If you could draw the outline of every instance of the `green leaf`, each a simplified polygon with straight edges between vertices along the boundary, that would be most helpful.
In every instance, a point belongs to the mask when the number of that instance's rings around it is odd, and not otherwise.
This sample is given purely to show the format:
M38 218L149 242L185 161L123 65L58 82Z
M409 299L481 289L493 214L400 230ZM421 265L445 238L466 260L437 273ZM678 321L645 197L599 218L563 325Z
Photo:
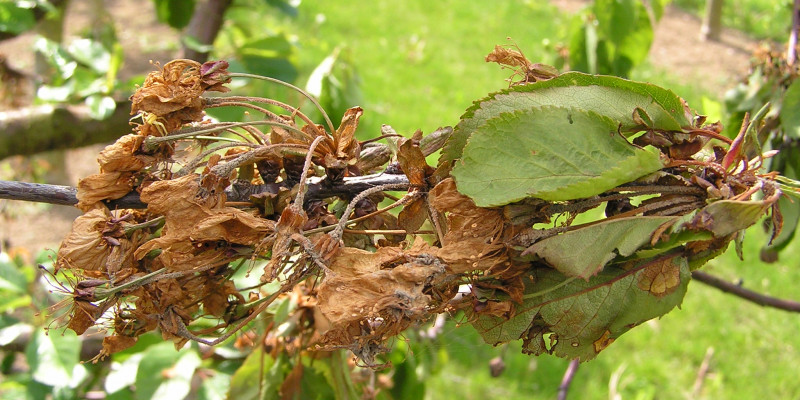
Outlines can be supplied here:
M174 345L170 342L163 342L150 347L145 351L136 374L135 384L137 389L135 395L135 399L149 399L153 398L180 399L185 397L191 389L191 379L196 368L200 365L201 361L196 351L190 348L175 352Z
M73 74L78 66L78 64L66 50L59 44L42 37L38 37L34 43L34 50L42 55L47 62L58 72L58 75L62 81L51 82L56 85L63 83L63 80L69 79Z
M103 47L103 45L99 42L83 38L85 39L77 39L71 42L67 49L71 56L76 60L99 74L106 74L109 70L111 62L111 53Z
M298 75L298 71L290 59L293 53L294 46L290 43L284 35L278 35L250 41L237 49L239 59L244 67L248 72L275 78L288 82L294 81Z
M570 107L595 112L609 118L620 125L623 132L630 132L637 128L637 124L632 117L634 110L639 107L650 116L654 124L652 128L673 131L678 131L691 125L692 116L682 99L670 91L651 84L636 82L609 76L597 76L574 72L570 72L553 79L514 87L490 95L476 102L465 112L443 150L439 164L447 163L460 158L469 137L481 126L501 113L546 106Z
M26 323L18 321L3 314L0 318L0 346L4 346L10 344L19 337L25 334L30 334L34 329L32 326Z
M231 376L227 374L221 373L215 370L213 375L204 379L197 394L197 400L224 400L228 398L227 395L231 381Z
M155 4L156 12L159 21L165 23L174 28L180 29L188 25L194 12L195 4L195 0L153 0Z
M259 393L266 390L262 371L267 371L271 370L275 363L271 356L263 351L254 351L247 357L242 365L234 374L231 380L230 387L228 394L228 399L251 400L259 400L264 397L259 397Z
M72 331L66 329L63 333L52 330L48 333L40 329L33 333L33 338L29 343L26 350L27 361L30 366L32 378L36 381L49 386L75 388L87 376L85 368L79 363L79 356L81 345L80 338Z
M342 52L337 48L334 52L323 60L311 73L306 84L305 90L319 99L319 103L328 114L332 121L340 121L344 115L347 109L362 104L363 100L360 88L360 77L347 52Z
M470 197L481 207L504 205L528 197L534 197L549 201L561 201L592 196L658 170L663 167L658 150L652 149L645 150L632 145L617 132L617 123L606 117L579 109L554 107L541 107L499 114L475 131L464 149L463 159L456 163L452 172L460 192Z
M183 45L188 48L195 51L202 53L207 53L211 52L214 48L212 44L206 44L202 43L199 39L195 37L190 35L185 35L181 40Z
M116 107L116 103L112 97L95 94L86 98L85 102L89 109L91 117L96 120L102 120L108 118L114 111Z
M599 274L586 281L567 278L557 271L547 268L535 269L525 283L524 303L516 306L515 314L509 319L480 314L472 323L487 343L494 345L512 340L523 339L524 351L535 354L549 353L568 358L578 358L582 361L590 360L617 338L635 326L648 320L665 314L681 303L691 277L686 260L680 257L644 261L626 269L608 267Z
M115 393L134 385L136 381L137 372L141 361L144 356L144 353L136 353L122 362L113 362L110 367L110 371L105 379L104 386L106 393Z
M31 29L34 27L35 23L34 15L32 10L28 8L19 7L15 2L5 1L0 3L0 31L14 34L18 34Z
M11 261L7 253L3 252L0 255L0 290L7 290L18 293L27 294L28 290L28 283L25 276L16 264Z
M800 80L795 80L786 91L783 98L783 102L780 114L780 118L781 126L786 136L793 138L800 138L800 112L797 111L800 110Z
M651 217L643 216L616 219L605 221L545 239L538 242L528 248L524 253L535 255L544 260L558 271L567 276L587 279L602 270L606 264L618 256L626 257L631 255L644 245L649 244L652 234L662 225L674 220L674 217Z
M772 205L772 201L743 201L719 200L703 208L698 214L698 218L696 218L696 228L705 229L713 233L715 237L723 237L744 229L758 222L763 216L768 208Z

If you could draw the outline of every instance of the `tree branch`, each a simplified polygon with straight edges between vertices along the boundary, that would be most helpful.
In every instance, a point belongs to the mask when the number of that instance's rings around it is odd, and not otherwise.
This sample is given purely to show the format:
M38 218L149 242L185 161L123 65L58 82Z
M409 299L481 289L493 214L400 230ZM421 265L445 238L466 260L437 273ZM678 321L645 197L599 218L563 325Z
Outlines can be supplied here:
M91 144L112 141L131 131L129 123L131 105L129 101L117 102L115 112L106 120L96 120L91 117L88 108L84 106L48 105L35 106L11 111L0 112L0 159L15 155L28 155L44 151L78 147Z
M770 307L792 312L800 312L800 302L789 300L776 298L758 293L709 274L699 271L692 271L692 278L727 293L729 293L762 306Z
M572 359L565 372L560 385L558 389L558 400L566 400L570 385L578 369L580 362L578 358L574 358L576 359Z
M309 178L308 191L305 195L307 199L321 199L336 196L351 197L370 188L385 185L407 185L408 181L405 175L395 175L382 173L358 177L345 178L342 183L332 186L321 178ZM60 205L75 205L78 201L76 195L78 189L68 186L8 181L0 181L0 199L16 200L46 203ZM262 193L277 193L279 185L231 185L226 190L227 200L233 202L244 202L249 201L250 196ZM142 209L148 206L140 200L138 192L133 191L119 199L106 201L108 208L121 208Z

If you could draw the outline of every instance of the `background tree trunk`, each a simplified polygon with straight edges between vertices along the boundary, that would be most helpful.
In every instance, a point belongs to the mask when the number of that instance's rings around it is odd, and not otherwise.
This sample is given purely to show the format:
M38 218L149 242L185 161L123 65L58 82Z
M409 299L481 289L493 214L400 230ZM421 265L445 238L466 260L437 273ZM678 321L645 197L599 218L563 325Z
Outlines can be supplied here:
M84 105L41 105L10 111L0 112L0 159L15 155L29 155L44 151L79 147L92 144L112 141L121 136L130 133L129 114L131 105L129 101L118 102L114 113L106 120L94 120Z
M701 29L701 34L700 38L705 41L710 40L715 41L719 41L722 27L721 19L722 17L722 9L724 0L707 0L703 22Z

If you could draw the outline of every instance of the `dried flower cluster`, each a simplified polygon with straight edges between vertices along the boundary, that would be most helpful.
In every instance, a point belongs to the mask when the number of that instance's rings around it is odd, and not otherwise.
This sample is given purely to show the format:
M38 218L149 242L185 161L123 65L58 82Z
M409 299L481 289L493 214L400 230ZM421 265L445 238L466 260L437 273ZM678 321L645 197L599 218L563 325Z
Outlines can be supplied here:
M625 330L655 315L630 317L622 331L613 324L582 329L580 314L569 321L553 321L551 314L572 315L564 299L583 300L584 293L607 288L616 294L621 281L636 279L628 288L663 303L664 313L681 298L687 279L685 262L714 257L744 228L723 219L724 211L702 208L714 199L744 201L760 190L766 199L755 203L759 215L770 207L781 193L738 156L728 157L723 149L703 163L692 158L720 128L697 125L693 132L679 134L647 128L647 113L637 116L646 133L630 145L656 147L667 161L661 172L587 198L553 202L532 198L497 207L480 207L459 191L447 159L434 169L425 158L438 149L453 130L445 128L425 137L398 138L386 128L391 146L360 142L354 137L362 111L358 106L347 111L338 128L316 124L298 109L275 100L251 97L204 97L210 91L226 92L232 76L224 61L203 64L177 59L151 73L132 97L136 129L99 153L100 173L81 180L78 194L84 215L78 218L58 252L57 269L75 277L68 327L80 334L96 324L109 330L101 356L132 346L140 334L157 329L179 347L189 340L215 344L244 329L277 299L293 300L292 334L269 338L278 347L292 351L352 350L365 365L378 365L387 340L439 313L464 311L489 342L505 340L507 335L490 333L505 326L526 342L526 352L572 355L555 344L575 338L572 347L599 352ZM525 82L545 81L553 77L511 50L497 48L492 60L519 68ZM264 119L237 123L204 121L205 107L244 106ZM614 243L608 255L591 246L595 237L576 238L575 234L614 235L647 225L624 245ZM134 191L138 192L146 210L109 209L106 202ZM606 203L606 218L591 224L572 224L576 216ZM600 258L578 266L565 258L588 256L579 249L557 247L583 243ZM242 269L261 278L255 286L237 287L232 277ZM530 300L566 289L573 291L532 307ZM674 239L683 232L706 232L689 240ZM387 191L406 191L394 202ZM387 211L403 206L397 217ZM468 293L458 289L469 284Z

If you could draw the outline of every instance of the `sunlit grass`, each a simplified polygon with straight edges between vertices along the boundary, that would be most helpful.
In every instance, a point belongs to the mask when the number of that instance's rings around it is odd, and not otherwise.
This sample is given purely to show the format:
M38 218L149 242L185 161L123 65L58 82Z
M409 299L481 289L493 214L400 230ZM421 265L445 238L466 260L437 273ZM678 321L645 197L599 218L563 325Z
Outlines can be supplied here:
M791 23L791 0L725 0L723 7L723 27L740 30L758 39L772 39L782 43L787 42ZM704 15L706 0L674 0L673 3L686 10L700 16Z

